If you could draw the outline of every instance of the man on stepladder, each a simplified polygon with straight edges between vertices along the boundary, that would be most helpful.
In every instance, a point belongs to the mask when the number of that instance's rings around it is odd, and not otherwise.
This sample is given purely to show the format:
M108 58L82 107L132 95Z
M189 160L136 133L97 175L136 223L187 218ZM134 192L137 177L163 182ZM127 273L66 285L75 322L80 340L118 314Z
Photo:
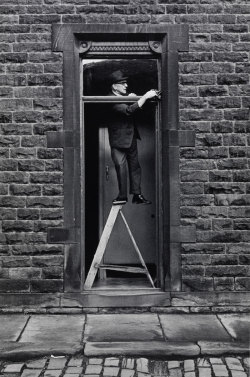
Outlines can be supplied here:
M113 200L113 205L125 204L128 200L127 195L127 165L128 167L130 186L130 192L133 196L132 203L137 204L151 204L151 201L145 199L141 192L141 168L138 160L137 141L140 137L134 119L134 113L144 105L147 100L159 96L159 92L152 89L145 93L139 100L132 104L120 103L116 103L111 107L110 121L108 126L110 147L111 147L111 156L114 163L117 175L119 191L117 198ZM119 69L110 75L111 92L110 95L123 96L136 96L133 93L127 94L128 85L127 82L128 77L126 77Z

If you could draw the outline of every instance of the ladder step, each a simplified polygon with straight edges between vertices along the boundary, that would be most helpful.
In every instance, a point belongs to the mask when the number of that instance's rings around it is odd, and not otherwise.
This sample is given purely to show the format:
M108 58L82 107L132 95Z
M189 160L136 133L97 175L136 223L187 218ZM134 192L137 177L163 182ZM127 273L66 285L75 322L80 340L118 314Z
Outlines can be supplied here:
M121 271L133 273L138 273L147 274L146 270L144 268L134 267L119 265L105 264L101 264L103 265L95 266L96 268L108 270Z

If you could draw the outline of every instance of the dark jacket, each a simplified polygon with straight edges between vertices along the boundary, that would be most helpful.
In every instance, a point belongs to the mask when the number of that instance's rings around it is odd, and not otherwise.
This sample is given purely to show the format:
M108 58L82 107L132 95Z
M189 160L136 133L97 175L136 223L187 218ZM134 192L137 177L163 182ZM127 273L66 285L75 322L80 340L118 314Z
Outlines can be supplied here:
M135 124L134 113L140 108L137 102L132 104L118 103L111 105L109 120L108 126L110 146L116 148L130 148L134 134L136 138L140 139L140 136Z

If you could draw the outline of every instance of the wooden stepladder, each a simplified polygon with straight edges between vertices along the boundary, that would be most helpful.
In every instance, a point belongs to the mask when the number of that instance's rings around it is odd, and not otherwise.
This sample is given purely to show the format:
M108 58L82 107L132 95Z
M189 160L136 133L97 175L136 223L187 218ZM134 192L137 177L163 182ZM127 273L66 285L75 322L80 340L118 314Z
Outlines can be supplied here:
M134 238L132 233L126 220L121 210L123 206L122 204L120 205L114 205L112 206L106 223L102 234L95 254L90 268L84 285L84 290L91 289L95 279L97 273L99 269L121 271L133 273L141 273L146 275L150 282L153 288L155 288L154 283L150 275L144 260ZM116 220L119 213L120 213L128 232L133 244L135 250L143 267L135 267L120 265L102 264L102 260L109 240L111 234Z

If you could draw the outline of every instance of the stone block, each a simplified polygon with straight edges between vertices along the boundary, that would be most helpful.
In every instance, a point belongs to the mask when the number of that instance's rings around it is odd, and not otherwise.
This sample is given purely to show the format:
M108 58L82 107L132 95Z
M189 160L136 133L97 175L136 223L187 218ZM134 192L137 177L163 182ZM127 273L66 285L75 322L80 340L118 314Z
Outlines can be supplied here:
M247 155L247 148L237 147L230 147L229 150L229 157L234 158L239 158L246 157Z
M232 377L248 377L246 373L242 371L236 371L232 370L231 373L232 373Z
M215 290L214 289L213 284L213 280L212 278L196 277L188 277L184 275L183 278L183 290L186 291L206 291L206 292Z
M104 366L103 372L103 376L106 377L114 377L118 376L119 372L119 368L117 367L106 367Z
M46 145L46 141L45 136L36 135L34 136L23 136L21 142L21 146L24 147L42 147Z
M244 369L240 361L237 357L226 357L225 360L227 365L230 370L239 371L244 371Z
M42 278L45 279L63 279L63 272L64 272L62 267L54 266L49 266L51 267L43 268L42 271Z
M228 148L226 147L216 146L214 147L210 147L208 151L208 158L215 159L225 158L228 157Z
M102 370L102 365L100 365L90 364L89 366L88 364L85 370L85 375L100 375L100 374Z
M104 364L104 366L116 366L116 368L119 364L119 358L106 358Z
M229 341L230 337L224 329L219 320L214 316L204 314L190 315L181 314L177 315L165 314L167 315L161 314L159 316L163 329L166 339L170 340L178 341L182 341L186 340L189 341L208 340L212 341L219 340Z
M44 173L31 173L30 176L30 182L33 183L44 184L42 183L51 184L58 184L63 183L63 177L62 173L56 173L58 172L53 173L51 172L48 172Z
M38 370L35 370L25 369L22 374L21 377L39 377L40 374L42 369Z
M123 358L122 363L122 368L127 369L134 369L135 364L135 360L132 358Z
M63 154L62 153L62 149L57 148L53 149L54 148L46 149L39 148L37 151L37 154L38 158L43 159L58 159L62 158Z
M240 315L234 314L228 314L223 315L219 315L220 320L222 321L223 325L227 330L232 337L238 341L249 341L249 328L250 320L249 315L245 314L238 314Z
M229 110L225 110L224 113L225 120L248 120L249 118L249 110L247 109L233 109Z
M19 197L10 197L0 196L0 207L7 207L12 208L25 207L25 198Z
M12 158L16 158L20 160L21 159L30 159L35 158L36 153L36 149L34 148L12 148L10 152L10 157Z
M48 86L58 86L62 85L62 75L58 74L43 74L41 75L28 75L28 85L31 86L43 86L41 85Z
M237 230L249 230L250 228L250 219L244 219L246 220L240 219L235 219L234 222L234 229Z
M82 373L83 369L82 367L72 366L67 366L66 373L66 374L73 375L71 374L76 374L78 376Z
M21 171L42 171L45 169L45 165L44 161L36 160L22 160L18 162L18 170Z
M47 184L49 185L43 185L42 192L43 195L46 196L62 196L63 194L63 185Z
M33 130L34 134L41 135L47 135L45 134L49 131L61 131L62 126L61 123L43 123L39 124L40 123L33 125Z
M78 356L74 357L72 357L69 361L67 365L69 367L78 367L82 366L82 360L81 356L76 357Z
M99 365L103 363L103 359L101 358L90 358L89 357L88 362L91 366L92 364L95 365Z
M219 231L217 230L230 229L228 230L233 229L233 223L231 219L213 219L212 222L212 226L214 230Z
M203 183L193 183L190 182L186 183L182 183L181 186L181 191L182 193L187 195L192 194L203 194L204 192L204 187Z
M63 210L61 209L41 209L41 220L58 220L63 219Z
M121 372L121 377L134 377L135 373L135 371L130 369L122 369Z
M33 197L31 198L27 198L27 207L52 207L50 208L58 207L62 207L63 205L62 198L60 197L51 197L53 198L47 197ZM0 202L1 204L1 199Z
M0 279L0 292L8 293L12 293L17 292L15 293L25 292L29 291L30 286L28 281L24 280L19 280L11 279L13 280L7 279Z
M5 373L3 374L21 373L23 369L25 366L25 364L23 363L16 363L14 364L9 364L5 367L3 371Z
M210 182L225 182L229 181L229 182L233 180L232 175L233 173L227 170L214 170L209 172L209 178Z
M18 219L27 220L35 220L39 219L39 210L37 209L30 209L22 208L17 210L17 217ZM32 187L30 184L29 187L31 186Z
M47 370L46 372L45 370L44 377L60 377L60 376L62 372L62 370Z
M198 369L199 377L212 377L212 370L210 368L206 367L207 368L203 367L199 367Z
M26 363L26 367L30 369L43 369L47 361L48 360L44 358L40 358L42 359L39 359Z
M183 182L189 182L187 181L194 182L207 182L208 180L208 172L206 171L200 170L196 170L194 171L181 171L180 174L182 183Z
M30 266L30 257L28 256L15 257L11 256L5 256L1 258L2 267L25 267Z
M50 358L47 368L49 370L56 370L63 369L65 367L67 359L65 358L67 357L64 357L60 358ZM36 331L35 327L33 331ZM26 331L30 331L32 330L28 330ZM50 329L51 331L51 326ZM32 327L33 329L33 326Z
M234 289L234 278L232 277L220 277L216 278L215 276L214 281L214 287L216 291L233 291Z
M193 360L185 360L184 363L184 371L187 372L194 371L195 369L195 364Z
M1 321L0 336L1 342L8 341L17 341L17 340L24 328L29 318L28 316L14 314L10 316L8 315L1 315Z
M144 358L141 358L136 360L136 366L137 372L140 372L149 373L149 365L148 360Z
M21 343L30 342L41 342L41 343L50 341L56 344L59 342L65 342L65 338L72 343L80 344L83 327L85 320L85 315L74 315L74 322L71 315L35 315L31 317L31 318L20 340ZM48 369L59 369L58 365L61 363L65 365L67 359L52 359L51 357ZM53 339L51 339L51 334L53 334Z
M250 277L236 277L235 280L235 286L237 291L241 291L240 290L244 291L248 291L250 288Z
M218 377L228 377L229 375L228 371L225 365L219 364L213 364L212 362L212 368L215 376Z
M106 315L93 315L89 316L85 330L84 340L88 342L106 342L110 340L115 341L126 341L128 338L132 341L154 340L163 340L162 332L160 326L157 315L145 314L125 314L115 315L110 314ZM117 332L117 328L119 328L119 332Z
M63 161L61 160L48 160L47 162L46 160L45 166L45 170L48 171L63 171Z
M41 292L45 293L58 292L63 292L63 280L49 279L45 280L32 280L31 283L31 292Z

